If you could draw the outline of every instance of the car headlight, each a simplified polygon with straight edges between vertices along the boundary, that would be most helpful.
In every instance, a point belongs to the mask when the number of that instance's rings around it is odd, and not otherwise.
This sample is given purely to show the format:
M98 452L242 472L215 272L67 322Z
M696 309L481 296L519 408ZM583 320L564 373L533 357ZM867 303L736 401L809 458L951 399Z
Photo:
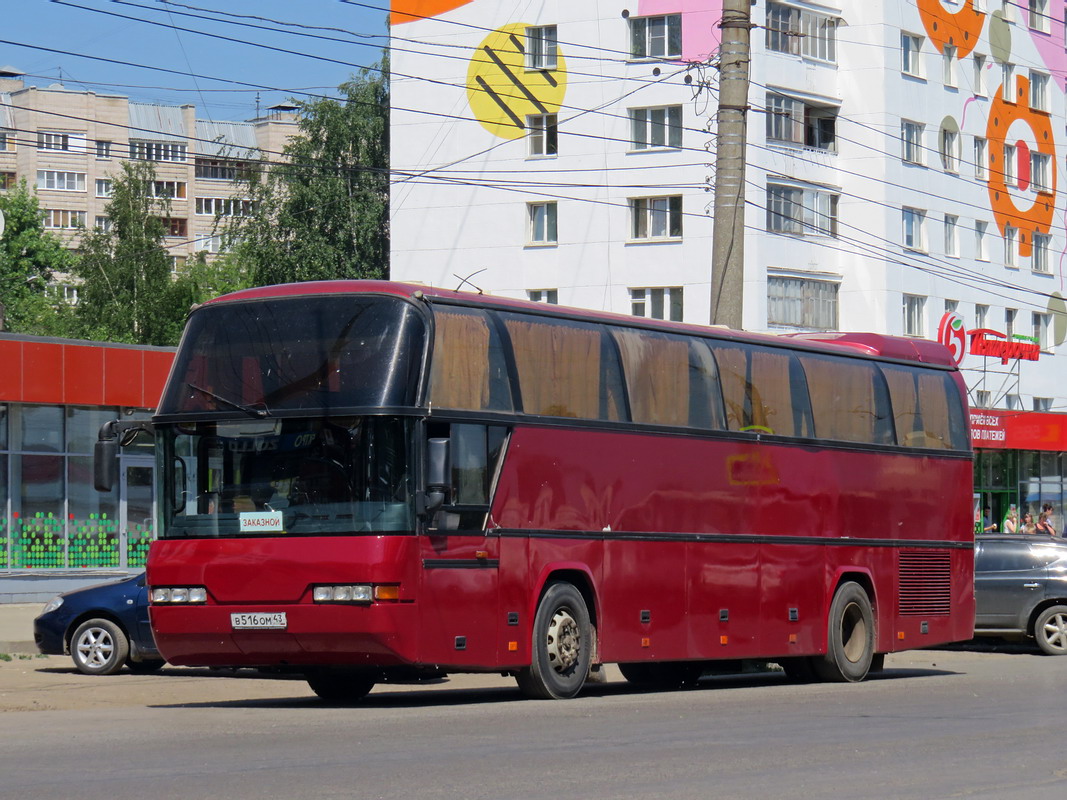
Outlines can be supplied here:
M41 613L44 614L54 611L63 605L64 599L60 594L50 600L44 607Z

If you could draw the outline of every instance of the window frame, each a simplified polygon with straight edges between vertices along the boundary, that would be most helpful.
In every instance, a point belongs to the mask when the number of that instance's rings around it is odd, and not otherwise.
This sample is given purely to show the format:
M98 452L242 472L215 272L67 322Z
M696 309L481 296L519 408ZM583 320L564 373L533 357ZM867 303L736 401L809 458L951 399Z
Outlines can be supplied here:
M901 54L901 73L906 76L921 79L926 79L922 67L922 49L925 37L902 31L900 40Z
M903 206L902 211L902 244L905 249L918 252L926 252L927 248L924 227L925 229L926 210L913 207Z
M925 131L925 124L907 119L901 119L901 160L905 163L921 166L925 166L923 139Z
M651 287L629 287L631 307L631 316L649 319L667 320L682 322L684 313L684 286L653 286Z
M663 195L628 198L630 213L630 242L680 241L683 237L683 214L682 195ZM656 233L660 229L664 233Z
M793 274L767 274L767 326L816 331L836 331L840 329L840 279L810 277ZM831 296L821 296L822 292Z
M526 245L545 247L558 245L558 202L553 200L546 201L527 202L527 238Z
M525 70L530 71L555 71L558 67L558 25L543 25L541 26L527 26L525 30L526 47L525 52ZM550 31L551 35L547 35Z
M629 108L628 115L630 119L630 139L629 148L630 152L638 152L682 149L683 105L672 105L640 107ZM662 112L662 121L657 121L653 117ZM664 143L660 144L655 143L655 138L662 138Z
M554 158L558 156L558 117L555 113L527 115L526 120L528 147L527 154L528 158Z
M683 49L681 13L665 14L629 17L630 35L630 61L649 60L672 60L681 58ZM662 33L651 30L655 22L657 28L662 20ZM663 52L654 52L661 48Z
M926 303L928 297L905 293L902 300L903 326L903 336L923 338L926 334Z

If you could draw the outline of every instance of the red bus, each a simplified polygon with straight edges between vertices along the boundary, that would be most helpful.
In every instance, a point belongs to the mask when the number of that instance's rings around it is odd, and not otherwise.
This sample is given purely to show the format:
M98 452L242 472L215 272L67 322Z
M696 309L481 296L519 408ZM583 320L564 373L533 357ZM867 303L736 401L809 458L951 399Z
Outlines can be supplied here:
M563 699L579 692L593 668L617 662L627 680L666 687L691 682L715 667L747 660L777 661L794 680L860 681L892 651L971 638L974 618L972 474L964 385L945 348L932 342L867 334L757 335L387 282L336 281L257 288L217 298L192 313L154 422L161 475L159 536L148 559L152 625L160 651L173 664L269 667L303 673L316 694L329 699L359 699L378 682L436 677L453 672L508 672L528 696Z

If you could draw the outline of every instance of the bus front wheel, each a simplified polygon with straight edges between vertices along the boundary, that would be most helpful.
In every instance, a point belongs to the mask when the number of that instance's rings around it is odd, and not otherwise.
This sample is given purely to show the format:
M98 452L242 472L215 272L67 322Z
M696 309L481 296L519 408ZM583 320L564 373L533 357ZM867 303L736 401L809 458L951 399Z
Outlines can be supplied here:
M591 664L592 640L590 618L587 606L580 592L572 584L559 582L550 584L540 602L533 622L532 663L517 674L519 689L528 697L539 699L566 699L576 696L585 683Z
M824 656L813 658L812 665L818 675L823 681L838 682L850 682L861 681L869 673L874 655L874 620L872 606L865 590L856 582L846 582L839 587L832 602L828 619L828 635L827 652Z
M304 674L311 690L320 698L328 702L341 703L352 703L363 699L375 685L374 677L360 673L337 671L317 671Z

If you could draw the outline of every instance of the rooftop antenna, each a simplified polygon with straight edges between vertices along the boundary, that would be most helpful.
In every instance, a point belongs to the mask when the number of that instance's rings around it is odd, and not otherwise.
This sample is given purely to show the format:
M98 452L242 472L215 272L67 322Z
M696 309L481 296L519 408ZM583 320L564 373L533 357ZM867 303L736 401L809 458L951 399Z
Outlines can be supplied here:
M483 268L471 273L465 277L461 277L453 272L453 274L460 282L456 289L457 292L463 284L467 284L477 291L479 295L484 294L483 290L468 279L487 270L487 268Z
M256 94L256 107L255 118L259 120L260 114L260 94L258 91Z

